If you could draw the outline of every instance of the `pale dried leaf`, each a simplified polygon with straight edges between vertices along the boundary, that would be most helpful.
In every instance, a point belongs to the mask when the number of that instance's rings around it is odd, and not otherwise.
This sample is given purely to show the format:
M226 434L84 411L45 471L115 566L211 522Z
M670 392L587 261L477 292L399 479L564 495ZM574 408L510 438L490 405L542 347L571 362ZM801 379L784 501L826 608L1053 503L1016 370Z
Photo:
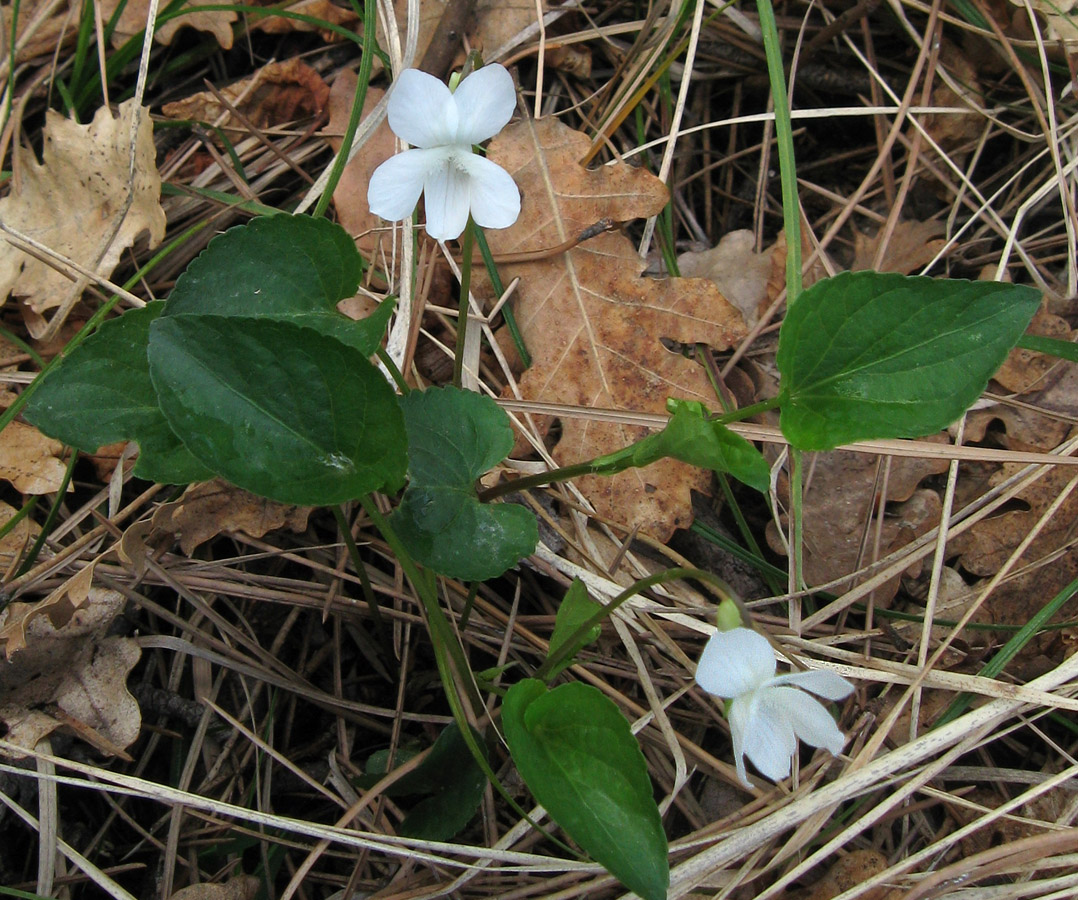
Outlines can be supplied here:
M645 265L626 236L606 232L565 253L532 262L503 266L503 279L522 278L514 300L516 316L534 363L518 382L525 400L664 413L666 398L673 396L715 404L714 394L702 366L663 347L662 339L726 349L746 334L741 316L708 280L698 279L653 280L641 277ZM591 146L588 137L550 118L522 121L504 130L490 145L489 157L512 173L522 193L521 217L511 228L487 233L494 254L541 250L564 243L605 217L618 221L657 214L667 202L666 186L648 172L621 164L587 170L578 163ZM692 521L690 489L707 490L711 474L667 460L640 470L632 470L611 478L585 477L576 483L601 514L664 539ZM553 455L564 466L616 450L648 434L645 429L567 417Z
M536 23L538 17L535 0L478 0L475 4L475 26L472 43L489 54L504 46L519 35L523 30ZM544 2L543 9L544 15L548 10L548 5Z
M9 729L5 740L30 751L38 741L63 725L101 749L124 749L137 738L141 723L139 706L126 688L126 679L141 655L136 641L106 634L126 601L119 592L90 587L84 603L59 627L44 615L35 616L25 627L25 646L10 655L6 662L0 662L0 694L3 698L0 719ZM0 614L0 633L7 631L14 613L10 608Z
M124 252L143 231L148 232L151 247L158 245L164 234L167 219L159 203L161 183L157 169L153 131L148 111L142 110L137 133L133 201L113 241L98 263L103 235L110 234L127 200L132 119L139 111L132 100L120 105L120 116L114 119L107 108L100 108L89 125L82 125L47 110L41 164L36 161L30 151L15 147L16 173L11 194L0 200L0 219L15 230L30 235L53 250L108 277ZM72 287L71 279L9 244L0 244L0 298L12 293L25 298L34 313L38 314L63 304Z
M253 537L261 537L271 531L286 527L295 532L304 531L311 508L281 504L249 493L219 480L189 486L178 501L160 506L152 517L155 531L168 532L178 536L183 552L189 556L196 547L222 533L243 532Z
M316 71L297 57L286 61L268 63L253 74L218 90L223 97L257 127L270 127L320 115L329 99L330 89ZM211 123L221 122L222 127L231 126L247 129L208 89L162 106L163 114L172 119L196 120Z
M70 0L30 0L18 4L18 16L15 29L16 63L22 63L32 58L56 52L58 42L62 39L65 45L73 42L77 36L77 18L80 5ZM0 5L0 19L7 27L12 21L13 3ZM10 41L10 32L5 30L5 39Z
M165 23L155 30L154 40L167 46L182 27L189 27L212 34L223 49L230 49L233 44L233 34L232 23L238 20L238 13L228 10L199 11L198 6L221 5L215 0L186 0L185 7L193 10ZM149 7L149 0L128 0L119 18L111 39L113 47L120 47L135 35L141 33L145 29ZM121 0L100 0L103 18L108 21L119 7Z
M25 494L44 494L59 491L67 468L61 458L64 451L64 445L60 442L47 437L34 427L14 420L0 432L0 478L10 482L19 491Z
M751 330L771 300L768 289L772 266L773 246L759 253L755 251L755 237L752 231L743 229L725 234L714 248L700 252L686 252L678 257L679 270L683 277L699 277L711 279L727 299L741 311L747 325Z

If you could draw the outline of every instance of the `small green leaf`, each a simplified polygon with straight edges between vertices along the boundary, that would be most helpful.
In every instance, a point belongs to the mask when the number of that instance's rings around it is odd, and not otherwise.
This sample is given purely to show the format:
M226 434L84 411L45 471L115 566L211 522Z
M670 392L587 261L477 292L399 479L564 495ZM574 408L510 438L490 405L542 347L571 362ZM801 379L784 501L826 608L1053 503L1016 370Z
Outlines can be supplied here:
M398 830L402 836L435 841L450 840L466 826L479 808L487 782L487 777L472 755L455 722L446 727L433 746L426 760L408 777L412 793L431 794L413 807L402 822ZM473 729L473 734L479 747L484 748L482 736Z
M338 504L375 490L396 491L403 482L406 463L404 422L391 387L360 351L316 331L285 322L231 317L182 315L161 317L150 327L149 366L159 403L172 429L202 463L241 488L278 501L300 505Z
M819 282L804 292L788 311L780 333L777 362L782 378L780 427L793 446L805 450L827 450L847 442L877 438L915 437L933 433L951 424L974 402L1023 333L1040 302L1040 293L1030 287L999 283L936 279L870 272L844 273Z
M400 400L407 432L410 483L389 522L417 561L442 574L465 580L481 581L499 576L535 549L539 537L535 517L528 509L512 504L480 504L474 480L506 457L514 442L507 415L490 399L469 391L447 387L412 392Z
M765 494L769 487L769 468L763 456L751 443L718 422L710 420L708 411L700 402L669 399L666 404L673 414L664 429L608 456L599 458L596 463L600 474L614 474L629 468L646 466L661 459L670 457L695 466L729 474Z
M214 474L195 458L173 432L159 406L150 377L146 349L150 325L161 313L165 303L155 302L107 321L69 354L44 379L28 403L24 413L27 420L51 436L85 452L93 452L105 444L126 440L136 441L141 449L133 473L139 477L161 483L184 484L211 478Z
M604 607L591 599L583 582L575 578L559 607L549 644L548 659L560 657L561 661L550 669L548 680L552 680L558 674L573 663L576 655L583 647L597 640L601 632L601 626L595 625L570 643L577 629Z
M511 687L502 705L503 730L514 761L528 788L566 833L622 883L645 900L664 900L669 882L668 847L643 755L624 717L612 701L595 688L575 681L548 691L541 681L529 678Z
M181 275L169 297L165 315L210 315L273 319L311 328L354 347L368 357L375 352L392 312L392 302L383 302L373 315L357 323L337 311L336 303L355 294L363 271L363 261L347 231L326 219L301 216L280 215L256 218L216 236Z

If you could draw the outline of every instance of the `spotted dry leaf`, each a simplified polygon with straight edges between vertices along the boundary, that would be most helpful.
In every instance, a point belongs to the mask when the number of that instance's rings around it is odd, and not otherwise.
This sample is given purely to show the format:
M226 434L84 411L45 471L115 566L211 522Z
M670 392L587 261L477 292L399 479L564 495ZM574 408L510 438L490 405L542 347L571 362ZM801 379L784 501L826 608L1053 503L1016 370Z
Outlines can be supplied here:
M580 406L664 413L666 398L673 396L716 405L715 397L703 367L664 346L662 339L689 344L699 342L723 350L745 335L743 319L711 282L703 279L651 279L643 277L644 265L630 240L620 233L604 233L567 252L536 261L502 266L503 279L522 278L514 299L516 316L534 363L519 380L524 399ZM511 172L523 195L520 219L508 229L487 233L494 254L541 250L562 244L598 221L607 217L619 222L657 214L667 202L667 187L647 171L622 164L587 170L578 162L590 148L588 137L551 119L521 121L504 130L491 144L488 157ZM690 489L704 490L710 485L711 474L669 460L609 478L585 477L576 482L600 514L663 539L692 521ZM617 450L648 434L646 429L566 417L552 455L564 466Z
M60 625L45 615L34 616L25 628L24 645L0 663L0 720L6 727L5 740L28 751L52 732L63 727L95 746L99 751L118 755L137 738L141 723L139 706L126 688L127 678L140 656L139 644L128 638L107 635L110 627L122 610L126 600L119 592L90 587L83 603ZM0 614L0 633L9 630L12 617L20 615L19 604L13 604Z
M149 113L143 109L135 140L134 198L112 243L101 257L102 239L110 234L127 201L132 121L138 110L132 100L120 105L117 119L107 108L100 108L90 123L83 125L48 110L43 133L42 163L36 162L31 151L15 146L15 177L10 195L0 200L0 220L15 230L31 236L53 250L108 277L124 252L142 232L148 232L151 247L163 238L167 220L160 204L161 181L156 166L156 152ZM11 293L25 299L35 317L27 321L35 338L45 332L44 323L35 316L62 305L72 289L71 279L4 241L0 245L0 299Z

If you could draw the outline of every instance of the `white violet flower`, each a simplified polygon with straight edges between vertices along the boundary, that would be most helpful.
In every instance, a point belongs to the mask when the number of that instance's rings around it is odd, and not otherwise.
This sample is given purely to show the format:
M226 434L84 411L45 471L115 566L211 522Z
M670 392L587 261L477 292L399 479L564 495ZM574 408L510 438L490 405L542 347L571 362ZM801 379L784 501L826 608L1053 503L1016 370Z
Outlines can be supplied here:
M713 633L704 649L695 676L697 683L710 694L731 700L728 712L737 772L742 784L752 787L746 776L744 757L748 757L762 774L775 782L789 776L797 739L838 755L846 741L828 710L820 703L802 691L807 691L830 700L841 700L855 689L846 679L826 670L813 670L776 676L776 656L767 638L750 629L739 627Z
M517 220L520 210L520 193L511 176L500 166L473 152L472 146L494 136L509 122L517 102L512 78L503 66L489 63L464 78L454 92L433 76L415 69L404 70L398 77L388 104L388 120L393 133L414 147L390 158L376 169L368 185L368 203L372 212L387 220L403 220L411 215L422 192L425 196L426 232L438 241L458 238L464 230L469 215L483 228L507 228Z

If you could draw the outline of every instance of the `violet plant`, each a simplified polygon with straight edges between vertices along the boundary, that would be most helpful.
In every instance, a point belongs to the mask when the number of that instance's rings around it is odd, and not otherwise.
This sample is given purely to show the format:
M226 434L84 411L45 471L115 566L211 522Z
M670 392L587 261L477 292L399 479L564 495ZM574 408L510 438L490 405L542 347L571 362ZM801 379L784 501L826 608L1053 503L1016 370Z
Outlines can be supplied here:
M798 295L796 277L778 346L779 393L755 406L715 418L700 404L672 400L666 428L614 454L477 493L475 480L502 461L514 445L507 415L489 398L453 386L399 395L372 363L393 309L388 299L367 319L355 323L336 312L337 302L355 294L365 265L348 233L325 219L282 214L253 220L217 236L179 279L170 297L109 320L34 384L25 415L43 431L85 452L118 440L135 440L141 449L134 474L168 484L219 476L262 496L294 504L331 506L357 500L388 543L422 602L443 685L462 740L483 773L499 786L469 723L487 715L458 640L439 604L436 574L474 582L498 577L536 549L536 518L525 507L491 502L501 493L589 474L609 474L670 457L732 475L758 490L767 491L769 468L757 448L725 426L767 408L778 408L783 433L795 451L828 449L855 440L922 436L948 426L976 399L1025 329L1041 298L1028 286L855 273L824 280ZM512 758L536 798L581 847L645 900L664 898L668 877L666 841L643 755L621 711L606 695L577 681L551 687L620 602L663 580L692 577L724 590L708 572L673 570L637 583L608 605L597 604L576 584L563 601L547 661L538 672L507 689L500 721ZM428 235L441 241L462 237L465 309L473 227L508 228L520 213L520 195L509 174L472 150L507 124L516 102L512 81L505 68L481 67L451 89L415 70L399 74L389 106L390 127L412 147L379 167L368 186L371 209L391 220L410 219L422 194ZM774 780L787 777L797 739L838 754L844 740L829 712L800 689L834 701L846 697L852 687L839 677L819 670L776 677L776 659L765 637L745 628L730 598L723 627L706 646L696 677L705 691L727 699L738 777L749 786L744 759ZM382 515L373 493L398 498L392 515Z

